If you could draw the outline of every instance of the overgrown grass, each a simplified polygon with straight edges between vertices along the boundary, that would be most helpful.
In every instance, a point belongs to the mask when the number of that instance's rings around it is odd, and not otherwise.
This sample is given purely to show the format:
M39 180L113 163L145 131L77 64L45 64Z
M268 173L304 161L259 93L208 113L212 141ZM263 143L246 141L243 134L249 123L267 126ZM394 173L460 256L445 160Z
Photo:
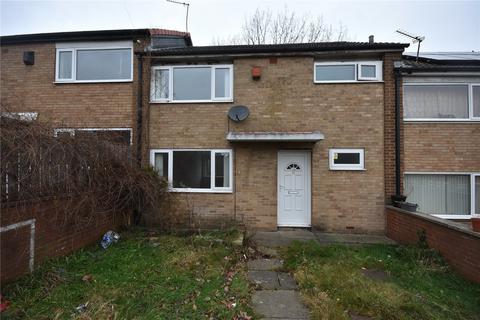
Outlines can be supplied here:
M350 319L351 315L359 315L377 319L480 319L480 286L466 281L449 269L438 254L425 248L415 247L376 245L354 247L338 246L321 246L316 242L305 243L295 242L284 251L285 267L293 272L305 301L312 311L313 319ZM364 275L367 270L375 270L382 275L385 279L373 279Z
M3 288L2 292L12 304L5 314L1 314L3 319L61 319L65 318L94 319L230 319L247 314L251 315L251 310L249 306L250 294L245 275L244 264L239 262L243 255L242 249L231 246L231 240L235 233L223 233L199 235L184 237L169 235L148 235L142 232L123 234L120 242L105 250L94 248L81 251L67 257L48 262L33 274ZM75 312L76 306L89 302L83 313ZM88 282L81 279L86 275L91 275L92 279Z

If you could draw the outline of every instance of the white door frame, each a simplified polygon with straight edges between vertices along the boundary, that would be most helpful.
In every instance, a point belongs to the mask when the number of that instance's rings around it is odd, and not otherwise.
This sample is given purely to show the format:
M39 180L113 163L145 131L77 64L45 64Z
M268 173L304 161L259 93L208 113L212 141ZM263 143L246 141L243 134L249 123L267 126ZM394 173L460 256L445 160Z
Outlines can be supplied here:
M312 197L311 184L311 150L279 150L277 157L277 227L311 227L311 201ZM306 155L305 182L306 180L305 193L306 201L305 216L304 223L286 224L280 223L280 216L281 212L280 199L281 195L280 188L280 175L281 171L280 164L280 157L285 154L299 154Z

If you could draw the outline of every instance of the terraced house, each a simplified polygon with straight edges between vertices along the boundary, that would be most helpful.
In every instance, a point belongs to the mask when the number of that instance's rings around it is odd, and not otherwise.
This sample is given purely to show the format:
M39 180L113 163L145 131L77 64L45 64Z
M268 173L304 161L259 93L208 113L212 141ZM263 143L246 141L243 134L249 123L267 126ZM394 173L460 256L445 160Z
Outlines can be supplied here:
M405 55L402 62L397 63L396 68L398 74L403 80L403 102L404 110L403 117L404 137L403 141L404 159L404 192L409 202L418 204L418 211L435 215L442 218L458 220L468 220L476 214L480 214L480 53L455 53L425 53L420 55L418 62L415 56Z
M383 233L385 204L395 192L395 88L394 61L400 61L406 44L373 42L373 37L369 43L343 42L275 45L194 47L155 49L148 53L151 66L150 99L148 105L148 128L146 136L150 162L171 184L171 191L180 194L201 226L229 225L233 219L253 229L275 230L279 227L309 227L327 231Z
M152 166L170 183L170 190L180 204L174 209L183 222L193 219L196 227L213 228L239 223L251 229L275 230L279 227L303 227L326 231L358 233L385 233L385 204L407 195L407 201L418 204L420 211L451 219L468 219L479 210L480 130L479 126L480 80L478 55L447 57L440 55L417 58L402 54L407 44L368 42L333 42L301 44L221 46L194 47L188 33L158 29L134 29L11 36L1 37L1 82L2 109L25 118L53 122L56 128L52 134L116 136L121 142L135 147L137 160L145 166Z

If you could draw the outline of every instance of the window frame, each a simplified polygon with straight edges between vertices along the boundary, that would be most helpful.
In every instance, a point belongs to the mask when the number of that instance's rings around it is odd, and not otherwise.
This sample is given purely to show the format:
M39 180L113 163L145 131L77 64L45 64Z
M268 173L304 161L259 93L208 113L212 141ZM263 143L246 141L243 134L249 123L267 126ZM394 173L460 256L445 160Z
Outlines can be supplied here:
M440 86L444 85L463 86L467 86L468 88L467 92L468 114L468 118L408 118L404 116L403 119L404 122L471 122L475 122L480 121L480 117L473 117L473 87L476 86L480 87L480 83L474 83L466 82L468 83L454 82L413 82L405 83L404 81L402 91L402 104L403 110L405 107L405 86Z
M110 42L103 42L95 43L97 42L67 43L56 43L56 50L55 77L55 83L98 83L121 82L133 82L133 66L134 62L133 41L112 41ZM117 49L119 50L124 49L130 49L130 78L126 79L108 79L86 80L76 80L77 72L77 52L84 50L114 50ZM60 64L59 53L67 51L72 52L72 78L68 79L63 78L59 78L59 66Z
M132 128L125 127L123 128L120 127L116 128L55 128L53 134L54 137L58 137L58 133L69 133L71 137L74 137L76 131L129 131L130 133L130 145L133 145L133 132Z
M473 217L480 216L475 214L475 204L476 206L475 198L475 194L476 190L475 185L475 177L480 176L480 172L420 172L414 171L416 172L404 172L403 179L405 178L405 175L461 175L470 177L470 215L459 215L437 214L431 214L429 215L444 219L461 220L469 220Z
M318 84L325 83L362 83L383 82L383 61L380 60L376 61L358 60L360 61L330 61L314 62L313 82ZM317 66L341 66L343 65L354 65L354 80L317 80ZM367 65L369 66L374 65L376 68L376 78L364 77L361 76L361 65Z
M154 75L156 70L168 70L169 77L168 98L164 99L154 99L152 93L155 78L151 76L150 89L150 103L190 103L229 102L233 102L233 91L234 85L233 64L203 64L201 65L168 65L152 66L151 70L151 74ZM174 85L173 87L174 79L174 75L173 70L179 68L210 68L211 83L210 94L210 99L200 100L196 99L188 100L174 100L173 95ZM230 73L230 91L229 89L230 97L221 97L219 98L215 97L215 69L229 69Z
M233 149L150 149L150 164L154 169L155 161L155 154L159 153L168 154L168 186L170 192L200 193L233 193L233 187L234 183L233 178ZM210 178L211 186L209 189L203 188L173 188L173 153L176 151L210 151ZM215 155L218 153L229 153L229 175L230 187L215 187Z
M365 166L365 149L361 148L329 148L329 169L333 171L366 171ZM334 164L334 153L359 153L359 164Z
M480 83L470 83L469 86L469 115L471 120L476 121L480 121L480 114L476 118L474 115L474 109L473 88L475 87L479 87L480 89ZM479 102L479 109L480 107L480 100Z

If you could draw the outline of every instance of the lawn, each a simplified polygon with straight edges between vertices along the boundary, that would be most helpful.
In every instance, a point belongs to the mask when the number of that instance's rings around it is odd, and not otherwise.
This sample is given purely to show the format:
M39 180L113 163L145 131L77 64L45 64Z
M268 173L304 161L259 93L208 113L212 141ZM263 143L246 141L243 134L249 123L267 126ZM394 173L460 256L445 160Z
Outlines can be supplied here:
M2 313L2 319L62 319L66 318L87 319L247 319L252 313L250 307L250 289L246 280L243 248L233 246L232 241L237 233L212 233L182 237L171 235L154 235L143 232L123 233L121 240L106 250L101 249L97 246L80 251L70 256L50 261L44 264L32 274L2 288L2 292L11 303L6 313ZM83 310L75 310L80 304L87 304Z
M282 253L285 260L284 266L294 274L295 279L299 282L300 290L305 302L311 310L313 319L449 319L480 319L480 286L466 281L452 271L434 251L417 246L406 247L402 246L375 245L351 247L337 245L331 246L323 246L313 242L305 243L295 242Z

